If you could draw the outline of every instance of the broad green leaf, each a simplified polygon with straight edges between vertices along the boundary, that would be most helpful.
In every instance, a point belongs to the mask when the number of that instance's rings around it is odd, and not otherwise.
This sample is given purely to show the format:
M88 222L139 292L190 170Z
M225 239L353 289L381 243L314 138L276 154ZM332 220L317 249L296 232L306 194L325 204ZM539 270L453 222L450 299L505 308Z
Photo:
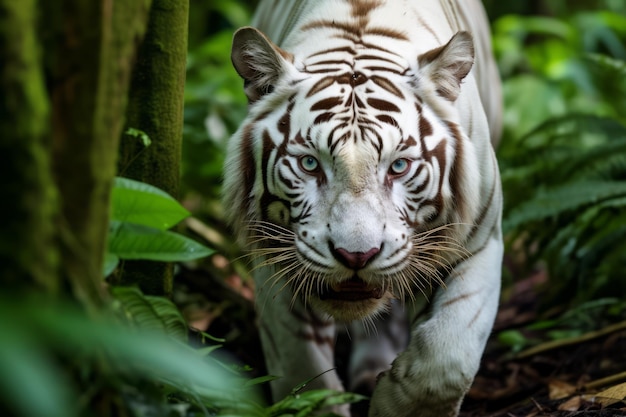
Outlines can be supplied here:
M103 276L106 277L112 273L115 269L119 263L119 257L114 254L106 252L105 256L103 270Z
M217 405L220 409L247 410L251 412L240 412L241 416L259 414L251 411L259 409L255 392L243 387L243 379L228 372L214 360L208 360L196 350L159 332L127 327L104 316L89 319L83 311L43 302L29 302L0 299L0 316L7 317L9 312L16 317L15 326L7 326L7 321L0 323L3 339L0 350L11 349L16 355L2 355L3 375L9 375L8 382L24 390L23 395L34 395L26 398L49 409L41 412L27 415L62 417L77 416L65 403L75 404L72 396L62 392L63 387L71 385L62 383L62 374L40 360L41 355L32 355L23 347L44 346L47 351L75 357L79 353L83 366L86 360L101 361L103 352L111 368L175 387L191 396L197 396L208 404ZM20 341L20 333L32 339L27 345ZM16 361L22 351L29 363ZM8 380L0 375L0 383L5 384ZM12 360L11 364L4 364L5 360ZM47 398L47 393L56 398ZM39 407L36 403L30 407Z
M109 238L108 251L121 259L138 260L136 259L170 262L195 260L210 255L215 251L199 243L176 233L130 223L111 221Z
M115 220L144 225L162 230L167 230L191 214L170 195L159 189L146 183L118 177L114 182L111 199L112 203L111 218Z
M29 334L30 328L19 320L6 320L7 315L1 315L6 318L0 321L0 332L2 339L0 347L0 397L4 398L5 404L10 406L22 416L65 417L75 415L75 399L68 388L70 386L66 380L64 373L44 351L44 345L37 340L37 335ZM16 312L11 310L12 316Z

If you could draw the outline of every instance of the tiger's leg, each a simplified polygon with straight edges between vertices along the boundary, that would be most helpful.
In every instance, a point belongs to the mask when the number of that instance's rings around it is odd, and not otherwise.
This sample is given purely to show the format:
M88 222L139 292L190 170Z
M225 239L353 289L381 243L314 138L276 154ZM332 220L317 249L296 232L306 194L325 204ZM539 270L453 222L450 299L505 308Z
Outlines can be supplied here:
M358 393L370 397L375 389L376 382L380 373L389 370L393 361L407 346L409 334L407 316L404 308L399 301L393 299L389 311L369 321L358 321L350 324L350 339L352 344L348 373L349 391ZM366 416L369 402L361 402L352 405L352 417L361 416Z
M394 300L389 311L369 322L358 321L350 324L350 337L352 344L348 374L350 391L362 393L369 396L373 392L379 373L390 369L393 361L407 346L409 333L406 313L400 302Z
M469 388L478 369L481 357L495 317L499 298L502 246L497 237L491 237L484 248L457 266L448 279L446 288L440 288L433 299L429 316L413 328L408 348L393 362L392 369L381 376L371 401L369 417L449 417L457 415L464 395Z
M280 288L282 283L272 286L268 278L273 275L268 268L261 268L254 274L257 291L256 299L261 339L267 368L270 375L281 377L271 382L272 397L274 401L279 401L292 392L296 387L310 379L315 378L303 388L307 390L325 388L343 391L343 387L334 369L335 323L330 319L323 318L306 308L300 298L293 298L293 293L289 287ZM333 411L349 416L348 406Z

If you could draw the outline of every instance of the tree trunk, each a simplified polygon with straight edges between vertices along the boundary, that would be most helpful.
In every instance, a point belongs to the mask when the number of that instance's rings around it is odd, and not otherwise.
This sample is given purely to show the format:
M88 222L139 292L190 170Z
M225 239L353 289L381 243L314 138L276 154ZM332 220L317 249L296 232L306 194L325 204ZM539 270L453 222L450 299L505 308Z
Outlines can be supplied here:
M98 305L106 296L101 284L103 256L106 250L111 185L115 174L119 143L126 117L131 74L134 80L127 125L146 131L154 143L127 168L129 176L147 181L176 196L178 189L185 67L188 0L154 0L143 0L127 2L68 0L54 2L30 0L0 0L0 86L3 96L0 102L0 144L4 173L1 185L6 203L1 206L4 223L0 237L0 257L3 281L18 286L37 284L55 293L65 280L78 298L90 305ZM132 279L152 293L168 294L171 289L171 266L161 268ZM36 32L35 11L46 17L40 33ZM122 166L135 157L125 145ZM150 35L143 43L150 18ZM44 64L39 61L43 50Z
M35 10L34 0L0 0L0 85L0 153L2 172L0 183L3 199L0 209L0 213L3 223L0 235L0 274L3 284L24 289L34 284L52 294L56 293L60 286L56 269L58 254L54 246L54 217L57 210L56 191L50 173L50 163L45 141L48 130L49 103L45 90L43 73L40 60L40 52L36 37Z
M138 42L144 36L151 0L131 1L61 0L57 1L42 1L40 5L46 17L45 49L49 73L50 94L52 105L51 131L53 150L54 175L61 195L61 210L59 224L60 244L63 268L62 272L72 285L76 296L90 304L97 303L103 299L102 268L107 239L110 195L110 191L116 168L117 152L127 104L127 95Z
M188 14L189 5L188 0L154 0L150 13L149 27L139 52L138 61L133 73L126 123L126 127L137 129L147 134L151 141L151 145L146 147L135 138L128 136L123 137L120 150L119 171L121 175L149 183L165 191L174 197L178 196L183 119L184 88L186 65ZM172 287L173 264L144 261L127 262L124 265L121 280L122 284L137 283L146 294L170 295Z

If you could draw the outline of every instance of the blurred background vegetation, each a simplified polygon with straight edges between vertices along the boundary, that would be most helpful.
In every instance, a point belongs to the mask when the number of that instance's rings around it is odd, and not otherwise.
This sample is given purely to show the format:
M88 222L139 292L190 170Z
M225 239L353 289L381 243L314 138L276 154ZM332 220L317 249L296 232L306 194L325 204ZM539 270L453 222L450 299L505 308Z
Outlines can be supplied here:
M254 333L253 315L244 262L221 218L224 209L219 203L222 164L226 142L244 116L247 106L240 79L230 65L231 38L235 28L248 24L255 0L190 0L190 14L180 200L193 217L187 218L177 230L216 250L216 254L197 262L184 254L193 243L180 242L180 258L160 259L178 261L173 304L165 298L143 296L138 290L118 288L113 293L112 315L83 317L73 306L58 306L36 297L17 303L9 298L0 300L0 331L4 335L0 350L0 411L23 416L81 416L224 415L255 416L306 415L324 404L357 399L323 394L287 398L275 406L264 405L258 385L266 380L261 369L251 373L247 365L258 366L260 351ZM532 343L525 331L539 327L551 330L542 337L570 337L626 318L626 266L626 3L621 0L540 0L509 2L484 0L492 24L493 45L504 85L504 130L498 153L505 197L504 227L506 236L503 301L509 299L517 282L537 275L540 315L532 322L499 332L499 341L515 350ZM224 342L242 363L216 354ZM127 209L142 198L125 195L116 201ZM135 185L126 185L154 198L163 198L158 192ZM119 264L110 244L110 269ZM180 208L179 218L167 223L166 229L188 214ZM119 230L118 219L112 218L112 232ZM18 322L3 319L12 315L22 317ZM197 329L187 336L189 324Z

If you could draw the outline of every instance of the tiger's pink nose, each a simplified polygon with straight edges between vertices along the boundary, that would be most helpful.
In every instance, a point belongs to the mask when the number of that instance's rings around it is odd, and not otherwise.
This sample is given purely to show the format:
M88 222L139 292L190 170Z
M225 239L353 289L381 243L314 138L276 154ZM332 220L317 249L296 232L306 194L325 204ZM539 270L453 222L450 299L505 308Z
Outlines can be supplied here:
M365 252L351 252L345 249L341 248L332 248L333 255L337 260L347 267L355 270L364 268L369 261L377 254L380 252L380 248L373 248Z

